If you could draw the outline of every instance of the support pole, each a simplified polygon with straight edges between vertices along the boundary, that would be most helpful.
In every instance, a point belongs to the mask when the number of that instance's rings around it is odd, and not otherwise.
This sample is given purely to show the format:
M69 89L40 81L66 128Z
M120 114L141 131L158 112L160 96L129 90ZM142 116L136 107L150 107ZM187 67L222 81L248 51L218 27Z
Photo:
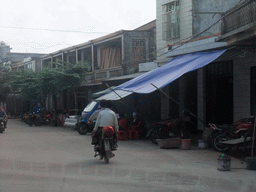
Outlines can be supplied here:
M254 149L255 145L254 147L255 139L255 134L256 120L256 112L255 110L255 115L254 124L253 131L252 142L252 146L251 157L254 157Z
M159 88L152 83L150 84L153 86L167 97L173 101L178 105L181 106L181 104L174 99L168 95L160 88ZM189 112L192 116L196 118L200 121L206 125L206 123L198 117L195 115L189 110L187 108L183 107L185 110Z
M114 93L120 97L120 103L124 104L126 106L130 109L131 109L131 106L126 104L122 101L121 102L122 97L113 89L106 83L104 84L106 84L109 89L110 87L110 90L114 92Z
M106 83L105 83L109 89L115 93L116 95L120 97L121 100L123 98L113 89Z

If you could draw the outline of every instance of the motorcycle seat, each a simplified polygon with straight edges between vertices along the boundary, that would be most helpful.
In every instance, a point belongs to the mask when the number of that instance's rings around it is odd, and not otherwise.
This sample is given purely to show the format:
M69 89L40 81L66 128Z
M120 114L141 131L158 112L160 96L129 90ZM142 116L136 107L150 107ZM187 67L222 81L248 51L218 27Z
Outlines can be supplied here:
M217 127L223 130L228 131L235 131L239 128L237 127L241 125L217 125ZM246 128L248 127L243 127Z
M225 130L232 130L237 126L233 126L229 124L224 124L220 125L215 125L219 128Z

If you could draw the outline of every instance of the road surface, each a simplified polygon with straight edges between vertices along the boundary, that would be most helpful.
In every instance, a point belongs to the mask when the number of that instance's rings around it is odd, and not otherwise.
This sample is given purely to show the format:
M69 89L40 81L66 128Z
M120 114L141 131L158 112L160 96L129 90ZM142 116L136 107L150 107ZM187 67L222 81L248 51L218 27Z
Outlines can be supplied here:
M31 127L17 119L9 119L6 131L0 135L0 192L60 192L93 191L97 192L116 191L138 191L142 192L161 191L172 191L176 192L183 191L218 191L245 191L247 192L256 191L255 178L256 180L256 171L246 170L246 163L240 160L233 158L231 160L231 171L217 171L217 159L220 154L211 150L194 147L190 150L174 149L162 149L147 140L118 141L119 146L115 157L111 159L109 164L105 164L99 157L95 158L90 135L82 136L72 129L67 127L33 126Z

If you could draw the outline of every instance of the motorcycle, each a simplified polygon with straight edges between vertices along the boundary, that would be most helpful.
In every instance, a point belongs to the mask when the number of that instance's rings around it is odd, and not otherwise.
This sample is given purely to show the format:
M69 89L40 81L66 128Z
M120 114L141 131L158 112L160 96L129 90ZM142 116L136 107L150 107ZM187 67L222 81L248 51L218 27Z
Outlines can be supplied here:
M4 121L6 121L5 117L0 117L0 133L3 133L5 130Z
M252 118L244 118L234 122L230 125L228 124L220 125L216 125L212 123L208 124L210 125L211 134L210 137L212 141L213 148L217 151L224 152L228 152L226 153L232 154L236 152L239 146L238 144L236 145L226 145L221 143L224 141L226 141L232 139L238 139L244 137L247 132L252 128L254 119Z
M147 123L145 125L148 131L146 137L149 137L151 141L155 144L159 144L157 143L157 139L177 138L178 137L185 139L189 138L193 130L195 130L196 125L192 122L190 114L180 118L174 119L169 119L157 122Z
M22 118L25 123L31 126L33 125L33 120L34 116L33 113L25 113Z
M113 138L114 130L111 126L107 126L102 128L102 134L101 138L99 142L99 146L95 146L94 149L95 153L94 157L99 156L101 161L103 158L105 163L109 163L109 159L115 156L115 154L111 152L114 150L113 147Z
M37 126L41 126L43 124L49 125L49 124L53 123L53 118L52 113L44 113L41 111L36 112L38 113L34 113L33 118L33 123Z

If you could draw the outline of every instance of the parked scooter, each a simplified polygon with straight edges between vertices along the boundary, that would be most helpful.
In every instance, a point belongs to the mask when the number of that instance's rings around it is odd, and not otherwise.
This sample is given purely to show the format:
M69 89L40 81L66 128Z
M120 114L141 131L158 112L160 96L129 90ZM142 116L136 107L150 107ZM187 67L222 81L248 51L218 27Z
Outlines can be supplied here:
M210 137L212 141L213 147L216 151L224 152L230 150L230 154L231 153L230 146L221 144L221 141L226 141L230 139L237 139L245 136L245 135L248 131L248 130L252 128L254 119L252 118L245 118L238 120L231 124L232 125L227 124L221 125L216 125L211 123L209 124L210 126L211 133ZM235 148L232 149L232 153L235 153L238 147L238 145L234 145Z
M113 149L113 135L115 132L113 128L114 127L108 126L102 128L102 137L100 139L98 148L96 145L94 148L95 153L94 157L99 156L100 156L101 161L103 158L105 163L109 163L109 159L115 156L115 155L116 154L112 153Z
M77 129L78 133L82 135L86 135L87 133L92 131L94 127L95 122L88 122L88 120L93 113L99 108L99 103L95 101L92 101L86 106L82 113L78 123L76 127L77 127Z
M187 114L184 117L175 119L168 119L163 121L148 123L146 123L147 130L147 135L153 143L157 144L157 139L175 138L178 137L185 139L190 137L192 131L195 130L196 125L195 127L194 123L192 123L191 116Z
M88 121L86 122L79 122L78 126L77 124L77 129L78 133L82 135L86 135L88 133L92 132L93 129L95 124L95 121L92 122Z

